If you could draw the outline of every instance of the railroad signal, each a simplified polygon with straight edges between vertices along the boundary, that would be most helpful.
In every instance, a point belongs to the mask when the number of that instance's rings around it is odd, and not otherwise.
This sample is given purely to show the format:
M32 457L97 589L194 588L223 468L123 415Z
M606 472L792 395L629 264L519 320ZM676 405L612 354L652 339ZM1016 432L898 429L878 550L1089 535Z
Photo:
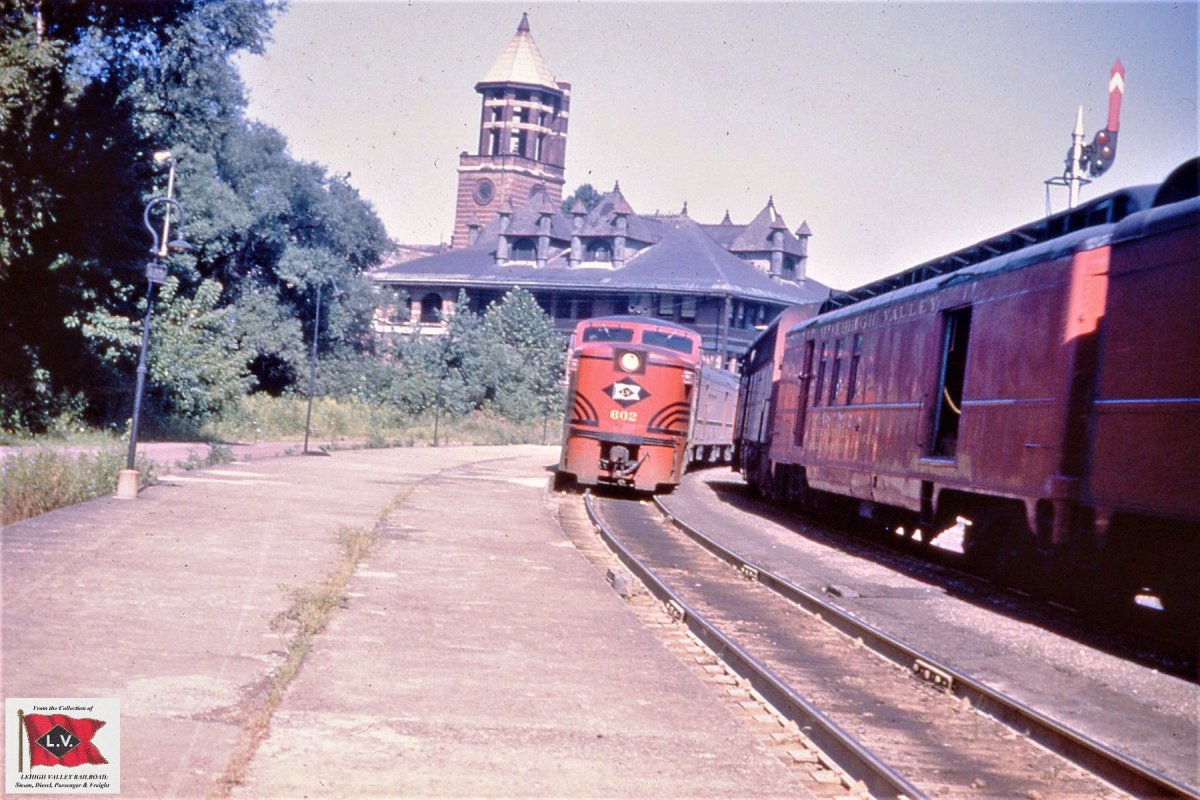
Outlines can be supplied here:
M1045 180L1046 186L1059 185L1069 187L1069 208L1077 206L1080 187L1090 181L1088 177L1097 178L1104 174L1112 165L1116 155L1121 104L1123 99L1125 72L1121 61L1117 60L1110 71L1108 115L1105 127L1096 133L1091 143L1085 143L1083 124L1083 106L1079 107L1072 136L1072 146L1067 150L1065 170L1063 176ZM1047 188L1047 213L1049 213L1049 188Z
M1114 64L1110 74L1108 115L1106 127L1097 132L1092 142L1084 148L1081 159L1081 165L1086 167L1091 177L1099 177L1110 167L1115 159L1119 127L1119 119L1124 90L1124 68L1119 60Z

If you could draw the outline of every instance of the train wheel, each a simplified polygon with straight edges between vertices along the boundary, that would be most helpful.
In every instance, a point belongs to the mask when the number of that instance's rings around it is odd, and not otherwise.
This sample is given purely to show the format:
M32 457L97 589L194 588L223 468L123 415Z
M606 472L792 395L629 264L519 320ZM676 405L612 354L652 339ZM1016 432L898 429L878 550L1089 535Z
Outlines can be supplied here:
M1027 587L1033 584L1036 564L1034 543L1019 507L1001 503L975 513L963 541L964 556L972 569L983 576L1003 586Z

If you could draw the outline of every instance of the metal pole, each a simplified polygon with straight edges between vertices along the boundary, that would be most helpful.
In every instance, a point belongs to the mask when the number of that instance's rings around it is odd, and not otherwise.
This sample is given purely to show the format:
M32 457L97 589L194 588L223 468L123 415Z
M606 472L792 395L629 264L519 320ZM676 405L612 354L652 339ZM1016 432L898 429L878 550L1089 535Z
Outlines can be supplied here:
M1073 208L1078 204L1080 187L1083 179L1081 161L1084 145L1083 110L1082 104L1078 108L1076 121L1072 139L1072 145L1069 184L1069 208Z
M307 453L308 449L313 398L315 387L315 380L320 319L321 295L321 285L318 284L317 289L311 360L310 361L310 373L304 445L303 452Z
M143 327L139 358L136 373L136 385L131 427L130 443L127 456L126 469L131 470L135 469L135 463L141 405L147 372L147 357L153 304L154 288L154 281L147 280L147 307Z

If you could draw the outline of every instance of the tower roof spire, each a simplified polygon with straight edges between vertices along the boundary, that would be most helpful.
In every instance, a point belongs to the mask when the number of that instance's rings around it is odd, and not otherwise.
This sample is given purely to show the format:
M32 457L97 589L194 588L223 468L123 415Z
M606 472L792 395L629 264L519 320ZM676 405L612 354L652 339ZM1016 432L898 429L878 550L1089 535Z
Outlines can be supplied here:
M521 20L514 35L505 49L478 86L493 84L509 84L513 83L558 90L558 84L552 72L546 64L531 35L527 13L523 13Z

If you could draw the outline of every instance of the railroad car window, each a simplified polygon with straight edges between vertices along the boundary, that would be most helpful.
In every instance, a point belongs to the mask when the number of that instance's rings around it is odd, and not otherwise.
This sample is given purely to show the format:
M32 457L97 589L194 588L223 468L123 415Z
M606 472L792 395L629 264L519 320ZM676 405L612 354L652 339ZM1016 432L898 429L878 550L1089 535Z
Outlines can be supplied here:
M940 368L934 408L933 438L931 444L931 455L942 457L951 457L955 455L963 399L971 316L971 307L944 312Z
M840 365L842 353L842 340L836 340L834 346L834 355L832 365L832 371L830 379L828 400L827 405L831 406L835 404L839 389L840 369Z
M602 326L590 326L584 329L583 336L583 342L632 342L634 330L626 328Z
M862 348L863 338L862 334L855 334L853 341L850 365L849 369L847 395L845 401L847 405L851 404L856 394L858 372L862 354Z
M818 364L816 382L812 403L813 407L821 405L821 400L825 383L825 377L827 362L827 344L823 342L820 347L820 355Z
M648 345L662 347L686 354L694 353L694 340L687 336L652 330L643 330L642 335L642 343Z

